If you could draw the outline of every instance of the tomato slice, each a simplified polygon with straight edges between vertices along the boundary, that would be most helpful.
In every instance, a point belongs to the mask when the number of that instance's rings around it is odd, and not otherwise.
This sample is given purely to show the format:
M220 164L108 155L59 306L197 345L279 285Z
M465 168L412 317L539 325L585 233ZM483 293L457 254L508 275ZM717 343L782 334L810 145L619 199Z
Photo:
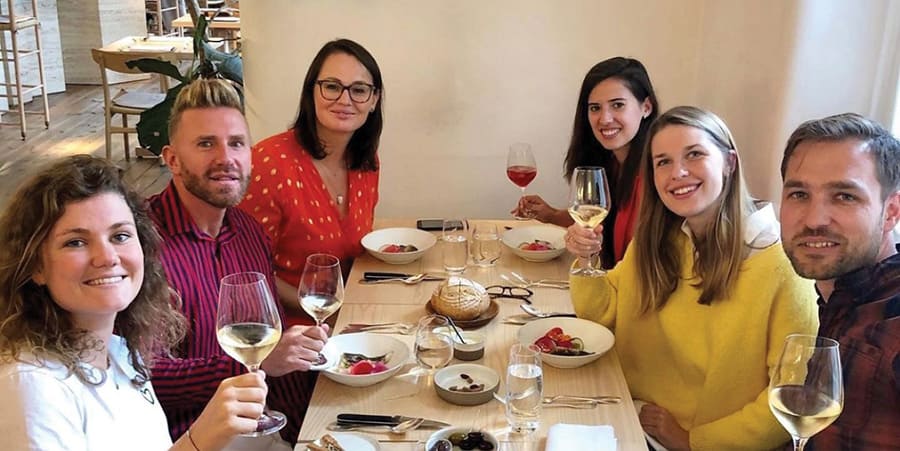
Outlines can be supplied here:
M363 375L372 374L374 367L371 361L366 360L362 360L350 367L350 374L355 375Z
M563 330L559 327L555 327L551 329L544 335L544 336L554 341L559 341L559 337L563 334Z
M548 353L552 353L556 349L556 345L553 340L545 336L540 338L536 340L534 344L539 347L542 352Z
M555 342L555 343L558 348L564 348L568 349L573 347L572 341L570 340L559 340Z

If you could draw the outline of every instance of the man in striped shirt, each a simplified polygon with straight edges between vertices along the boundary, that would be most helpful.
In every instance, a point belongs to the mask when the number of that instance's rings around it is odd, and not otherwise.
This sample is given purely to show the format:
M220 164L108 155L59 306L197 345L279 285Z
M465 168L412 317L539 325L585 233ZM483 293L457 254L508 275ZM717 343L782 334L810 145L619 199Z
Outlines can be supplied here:
M782 164L783 189L781 215L784 248L798 275L816 280L819 299L820 335L840 342L840 358L843 369L844 397L843 411L836 421L810 439L806 450L877 450L900 449L900 254L891 232L900 220L900 142L881 126L856 114L848 113L803 123L789 138Z
M165 190L150 199L151 214L164 241L162 260L170 285L180 297L181 309L188 321L190 331L172 355L156 358L151 381L167 416L172 437L179 437L192 424L223 379L245 372L243 365L226 355L218 344L216 336L216 315L219 282L226 274L253 271L265 274L275 292L270 242L260 226L251 216L233 207L242 199L249 182L251 163L249 131L238 95L226 81L200 79L183 88L176 99L169 126L170 144L163 149L163 156L172 173L172 181ZM327 338L327 328L296 326L284 331L278 345L263 363L269 389L267 401L269 407L286 414L289 424L280 432L290 444L295 441L314 386L315 374L307 372Z

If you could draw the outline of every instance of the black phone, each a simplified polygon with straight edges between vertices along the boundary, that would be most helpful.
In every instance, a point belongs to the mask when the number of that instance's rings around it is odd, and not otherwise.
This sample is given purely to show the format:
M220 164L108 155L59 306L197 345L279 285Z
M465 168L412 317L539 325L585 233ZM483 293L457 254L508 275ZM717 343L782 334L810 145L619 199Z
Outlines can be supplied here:
M443 219L439 218L428 218L424 219L418 219L415 226L419 229L429 231L439 231L443 229ZM458 220L454 220L453 225L458 228L462 228L462 222Z

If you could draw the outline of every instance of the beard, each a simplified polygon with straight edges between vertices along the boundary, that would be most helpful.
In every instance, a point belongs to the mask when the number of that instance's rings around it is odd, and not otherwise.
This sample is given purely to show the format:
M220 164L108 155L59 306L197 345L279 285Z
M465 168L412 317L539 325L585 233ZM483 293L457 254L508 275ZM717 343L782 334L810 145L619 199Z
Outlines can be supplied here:
M837 236L826 230L820 229L816 230L806 229L792 239L790 244L785 244L784 249L796 273L802 277L815 280L831 280L852 272L860 268L870 266L876 263L880 252L883 238L880 228L876 223L875 227L856 244L850 242L844 237ZM831 259L804 257L798 250L800 246L792 243L801 238L813 236L837 237L831 239L841 244L845 251Z
M226 208L236 206L242 199L247 190L249 183L249 175L245 174L241 174L239 168L233 165L222 167L215 167L208 170L201 176L190 171L183 167L181 175L185 188L196 197L213 206L219 208ZM209 181L212 174L218 172L226 172L235 176L239 182L239 186L237 190L226 188L212 188Z

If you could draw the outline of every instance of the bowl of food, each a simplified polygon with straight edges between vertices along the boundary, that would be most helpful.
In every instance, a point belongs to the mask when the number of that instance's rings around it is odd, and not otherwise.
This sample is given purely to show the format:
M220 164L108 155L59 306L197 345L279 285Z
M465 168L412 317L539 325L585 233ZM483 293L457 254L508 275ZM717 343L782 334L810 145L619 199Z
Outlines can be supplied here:
M322 371L326 377L341 384L356 387L363 387L373 385L388 379L398 372L408 361L411 355L409 347L400 340L386 335L365 333L350 333L331 337L322 351L327 360L326 366Z
M446 451L469 450L495 450L499 449L499 442L495 436L484 430L466 427L447 427L432 434L426 442L425 451ZM448 449L446 444L438 445L443 440L447 440L450 444Z
M519 343L529 345L533 344L541 349L541 360L548 365L559 368L577 368L588 364L598 359L613 346L615 341L613 333L605 327L595 322L577 318L554 317L535 320L521 327L517 336Z
M497 372L486 366L474 364L457 364L448 366L438 371L434 376L434 386L439 397L453 404L467 406L483 404L493 399L493 395L498 389L500 378Z
M545 262L558 257L566 252L565 243L566 229L550 225L538 225L534 226L515 227L503 233L501 240L515 254L526 261L535 262Z
M406 264L415 261L436 243L436 237L431 233L413 228L388 228L372 231L363 237L361 243L366 250L376 258L390 264Z

